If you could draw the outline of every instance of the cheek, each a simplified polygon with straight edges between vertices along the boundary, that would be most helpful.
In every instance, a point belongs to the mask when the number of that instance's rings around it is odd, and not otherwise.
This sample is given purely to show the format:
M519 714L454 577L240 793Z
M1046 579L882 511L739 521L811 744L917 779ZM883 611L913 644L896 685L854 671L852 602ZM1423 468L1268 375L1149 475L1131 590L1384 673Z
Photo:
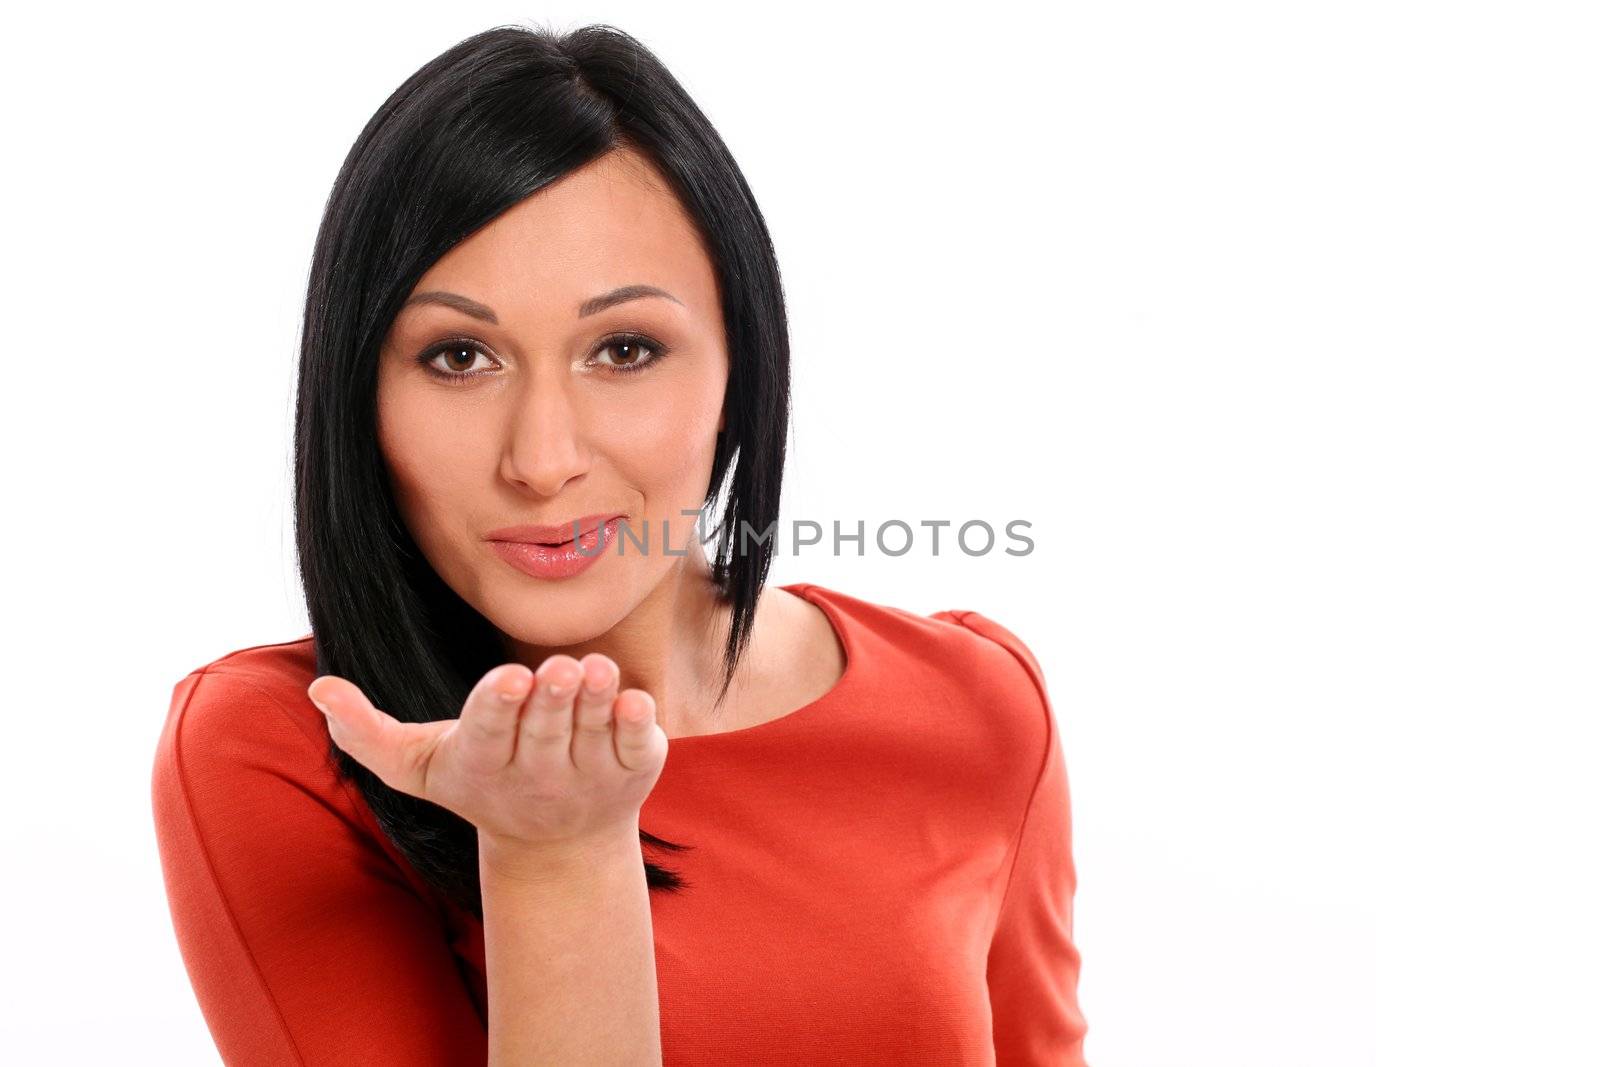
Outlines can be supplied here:
M702 379L673 384L674 388L654 390L626 419L609 420L607 451L618 469L646 495L653 510L698 506L705 492L715 448L717 427L722 401L722 386L718 382Z
M425 404L416 391L403 388L380 389L378 405L378 440L396 504L419 546L425 549L448 543L451 537L446 529L449 516L465 514L460 498L467 488L466 472L470 469L471 457L465 453L472 445L452 430L448 419L441 418L438 406Z

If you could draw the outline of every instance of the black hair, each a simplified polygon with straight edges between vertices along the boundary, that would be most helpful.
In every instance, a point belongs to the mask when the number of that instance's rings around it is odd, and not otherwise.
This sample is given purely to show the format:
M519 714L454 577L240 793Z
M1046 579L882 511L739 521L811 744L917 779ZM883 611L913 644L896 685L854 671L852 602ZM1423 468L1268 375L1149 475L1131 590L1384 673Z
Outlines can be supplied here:
M631 35L604 23L563 32L503 24L465 39L422 66L389 96L363 128L337 174L316 237L301 333L294 438L296 547L319 673L349 678L379 707L403 722L455 718L476 681L506 659L498 630L443 582L415 545L394 502L377 440L376 407L378 352L399 309L425 271L457 243L533 193L614 149L639 151L666 177L705 240L719 286L730 372L704 510L728 484L711 571L719 596L732 605L719 705L748 643L775 542L761 539L749 552L730 530L771 530L777 521L789 409L789 354L786 317L777 262L766 224L734 159L705 116L656 56ZM476 827L440 806L392 789L334 745L338 771L358 785L380 827L420 875L447 898L481 917ZM679 873L645 861L648 886L677 891L687 885ZM678 850L691 846L663 840L641 829L642 846Z

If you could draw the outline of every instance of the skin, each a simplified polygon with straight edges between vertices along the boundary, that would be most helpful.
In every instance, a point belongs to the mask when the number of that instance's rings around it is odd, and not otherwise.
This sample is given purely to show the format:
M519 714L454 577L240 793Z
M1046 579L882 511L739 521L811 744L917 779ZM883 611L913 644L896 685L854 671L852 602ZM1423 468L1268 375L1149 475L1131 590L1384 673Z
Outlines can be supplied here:
M392 787L447 807L478 827L489 1001L490 1063L659 1064L659 1026L650 906L639 842L639 810L663 768L670 738L739 729L787 714L825 694L843 673L844 654L822 610L779 588L762 592L748 651L721 708L714 708L731 611L717 596L692 519L708 485L730 370L714 268L697 231L663 177L643 158L619 149L518 204L452 249L423 275L383 341L378 382L379 444L395 499L415 542L444 581L498 628L507 661L482 677L455 719L403 725L376 707L347 678L318 677L307 693L327 716L333 741ZM650 538L648 551L610 549L582 574L559 580L535 579L504 562L483 536L494 528L614 512ZM582 302L629 284L656 286L673 295L636 298L581 317ZM644 335L644 343L614 343L621 332ZM452 293L446 304L416 297Z
M393 788L447 807L478 827L488 1005L487 1041L490 1067L542 1063L658 1066L662 1059L651 911L638 836L638 811L663 768L668 740L655 720L653 701L640 689L618 694L618 671L603 655L589 655L583 663L556 654L534 672L519 664L497 666L477 682L456 719L422 724L401 723L378 709L346 678L318 677L307 691L325 713L332 740Z
M730 611L716 596L690 513L704 502L730 368L714 267L698 231L664 179L644 157L619 149L518 204L450 250L421 277L411 295L442 291L465 296L493 310L496 324L436 303L410 303L396 317L382 348L378 387L379 439L396 502L416 543L444 581L504 634L507 659L535 668L551 655L601 653L621 667L622 686L652 693L668 737L721 732L777 717L818 697L835 683L844 664L834 634L816 607L781 589L763 591L750 646L724 707L713 709ZM492 551L483 534L517 523L560 523L598 512L624 512L633 530L650 536L649 552L610 547L593 567L573 578L546 581L518 572ZM577 306L592 297L630 283L660 286L678 299L646 296L580 319ZM479 376L443 381L417 362L433 345L463 338L474 343L430 358L437 371ZM661 348L602 343L623 330L646 335ZM664 530L675 553L663 551Z

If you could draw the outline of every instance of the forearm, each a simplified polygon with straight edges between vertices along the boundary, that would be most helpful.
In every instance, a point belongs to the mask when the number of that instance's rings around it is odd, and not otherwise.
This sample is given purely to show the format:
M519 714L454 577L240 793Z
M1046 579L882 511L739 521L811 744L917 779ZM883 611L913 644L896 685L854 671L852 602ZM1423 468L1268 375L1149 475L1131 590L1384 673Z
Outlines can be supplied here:
M535 851L489 842L479 845L488 994L489 1067L523 1067L530 1064L657 1066L661 1063L658 999L648 887L636 830L632 837L598 843L581 851Z

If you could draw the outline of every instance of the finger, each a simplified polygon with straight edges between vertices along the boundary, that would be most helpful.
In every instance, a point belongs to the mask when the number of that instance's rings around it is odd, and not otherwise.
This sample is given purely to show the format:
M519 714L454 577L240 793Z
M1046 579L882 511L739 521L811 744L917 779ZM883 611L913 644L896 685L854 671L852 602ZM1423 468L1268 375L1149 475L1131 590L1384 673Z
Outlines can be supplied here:
M571 768L572 702L582 676L581 666L574 657L562 654L548 658L535 673L535 687L521 714L516 751L515 762L531 773L554 773L567 771Z
M487 774L503 769L514 757L521 705L530 692L533 672L521 664L506 664L489 671L476 684L464 704L459 719L460 752L464 768Z
M430 758L440 738L455 725L451 720L422 724L402 723L373 706L359 687L343 678L331 675L317 677L307 688L307 695L326 717L330 734L336 745L394 789L426 799L426 774Z
M666 735L656 722L656 703L648 692L640 689L628 689L619 695L614 704L614 715L616 722L614 733L615 754L618 762L630 770L639 771L657 765L664 758L667 741Z
M616 698L620 672L614 662L600 653L592 653L580 661L584 671L583 683L576 697L572 745L572 762L583 771L599 772L616 766L616 754L612 738L613 730L612 706Z

